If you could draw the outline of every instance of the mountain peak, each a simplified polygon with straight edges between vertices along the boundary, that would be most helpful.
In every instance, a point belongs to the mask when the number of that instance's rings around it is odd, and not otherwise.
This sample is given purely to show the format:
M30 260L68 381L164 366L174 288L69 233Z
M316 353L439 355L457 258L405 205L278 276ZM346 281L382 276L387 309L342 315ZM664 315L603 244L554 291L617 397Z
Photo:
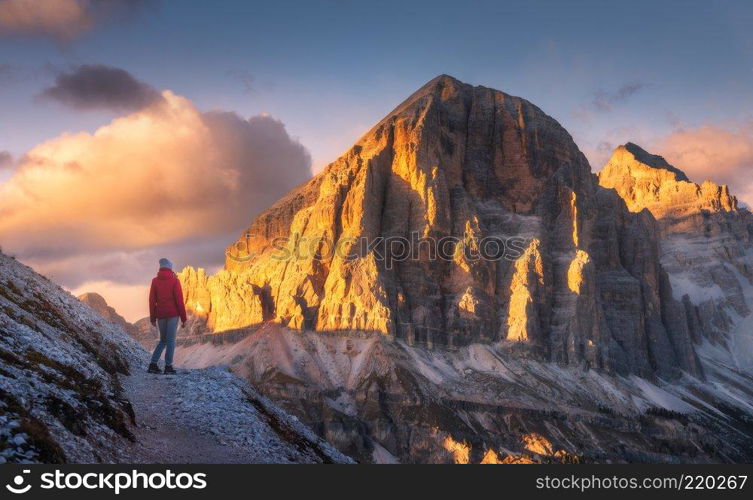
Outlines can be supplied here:
M651 168L665 170L675 174L676 180L691 182L684 172L668 163L662 156L649 153L645 150L636 144L628 141L626 144L616 147L613 157L620 152L626 152L633 156L635 160Z
M519 108L528 108L543 115L543 111L524 99L510 95L497 89L466 83L452 76L445 74L440 74L427 82L415 91L399 104L369 131L367 136L399 115L423 114L427 105L431 107L432 103L443 102L447 105L463 108L467 104L481 100L491 100L495 98L502 101L509 101ZM465 109L466 114L470 114L470 109ZM416 112L416 107L424 109Z
M440 74L427 82L408 97L383 118L370 132L387 122L393 117L408 110L428 97L433 96L441 97L448 90L464 90L468 92L473 89L473 85L465 83L447 74Z
M430 80L417 90L413 95L422 93L424 94L436 91L441 91L446 88L460 88L465 87L469 89L475 86L467 83L466 83L448 74L440 74Z
M696 223L697 215L702 213L735 212L737 208L737 199L730 194L726 185L718 185L710 181L706 181L699 185L689 180L685 173L670 164L661 156L649 153L636 144L630 142L616 148L608 162L598 174L599 184L604 187L616 190L631 211L636 212L647 209L663 224L675 231L699 230Z
M88 305L96 310L100 308L104 309L105 308L109 307L105 299L100 294L93 292L87 292L82 294L77 297L80 301Z
M426 85L434 85L450 83L458 83L465 84L453 76L446 74L440 74L435 77L429 81Z

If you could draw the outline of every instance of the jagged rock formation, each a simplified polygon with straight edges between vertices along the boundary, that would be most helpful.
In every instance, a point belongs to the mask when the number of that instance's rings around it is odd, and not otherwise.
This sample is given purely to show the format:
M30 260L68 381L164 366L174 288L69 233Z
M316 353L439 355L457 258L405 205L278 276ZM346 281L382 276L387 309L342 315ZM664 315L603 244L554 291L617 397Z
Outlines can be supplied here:
M661 263L668 273L676 297L682 301L691 335L697 344L705 339L722 348L718 353L731 355L739 366L753 366L753 319L750 314L753 303L753 216L748 209L739 207L736 199L725 185L720 186L708 180L699 185L690 181L682 171L670 165L662 158L648 153L635 144L629 143L617 148L610 160L599 173L599 182L602 186L613 189L623 198L631 211L647 210L656 218L661 238Z
M212 332L245 328L271 321L299 330L376 332L414 344L454 348L476 342L512 341L525 352L545 360L627 374L675 376L682 370L702 377L683 308L673 297L670 282L661 266L654 219L646 213L632 214L614 192L599 187L584 156L560 124L527 101L492 89L467 85L445 75L429 82L388 115L333 164L260 215L238 241L228 249L225 270L209 278L200 270L186 269L180 274L190 311L205 318ZM441 258L428 245L414 244L412 258L405 258L391 242L399 237L409 241L451 241ZM492 258L477 258L489 238L505 248Z
M144 462L151 463L218 462L347 463L351 461L258 393L244 381L222 369L198 370L182 374L175 380L145 373L148 354L116 324L104 318L61 288L10 257L0 253L0 463L53 463Z

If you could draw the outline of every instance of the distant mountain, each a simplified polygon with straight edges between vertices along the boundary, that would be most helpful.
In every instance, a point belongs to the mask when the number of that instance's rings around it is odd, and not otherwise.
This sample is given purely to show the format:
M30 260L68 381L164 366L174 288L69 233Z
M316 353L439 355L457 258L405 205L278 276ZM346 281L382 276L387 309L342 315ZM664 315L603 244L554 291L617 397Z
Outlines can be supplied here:
M125 331L133 336L135 329L133 325L125 320L122 316L118 314L116 310L107 304L106 300L99 294L90 292L78 296L77 298L107 320L121 326Z
M78 296L79 300L91 308L105 319L121 327L129 335L143 345L147 350L153 348L155 343L159 336L156 328L152 326L148 318L143 318L134 323L130 323L123 318L113 307L109 306L104 298L97 293L89 292Z
M682 301L692 337L704 355L714 354L746 370L753 369L753 261L753 214L746 208L741 208L726 185L718 185L708 180L700 184L692 183L686 175L659 157L650 155L636 145L630 143L616 149L609 161L599 173L599 181L602 186L613 189L623 198L631 211L648 210L655 217L660 234L661 262L669 277L675 297ZM650 162L646 158L659 158L662 163Z
M730 354L729 346L703 343L715 335L702 306L685 297L683 275L667 269L665 238L668 227L647 210L635 209L666 183L690 184L683 172L630 143L618 151L646 169L646 192L612 189L596 176L569 134L552 118L526 100L442 75L427 83L385 117L334 163L261 214L226 252L225 269L212 276L188 267L180 273L188 309L214 333L235 335L179 349L179 359L188 366L227 364L348 454L374 462L614 461L673 462L746 461L753 459L751 374L727 356L709 356L709 345ZM701 196L721 212L737 210L727 191L721 189ZM627 185L643 190L644 174L614 166L614 175ZM742 308L734 321L749 319ZM731 442L728 424L737 429Z
M151 324L149 316L136 321L133 325L136 331L133 337L147 349L153 349L159 338L159 333L156 327Z

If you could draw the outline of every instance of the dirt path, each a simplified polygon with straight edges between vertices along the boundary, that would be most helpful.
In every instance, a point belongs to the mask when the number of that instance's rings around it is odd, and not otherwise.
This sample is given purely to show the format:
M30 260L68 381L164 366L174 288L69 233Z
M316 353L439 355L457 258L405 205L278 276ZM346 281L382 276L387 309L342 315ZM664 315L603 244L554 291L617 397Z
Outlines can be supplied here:
M125 396L130 400L134 410L137 425L134 431L137 441L131 448L132 461L140 463L281 463L326 461L315 444L293 432L291 437L290 428L299 424L289 417L290 422L280 422L278 416L257 399L258 395L239 379L221 367L199 370L181 370L174 376L150 374L135 368L132 374L122 380Z

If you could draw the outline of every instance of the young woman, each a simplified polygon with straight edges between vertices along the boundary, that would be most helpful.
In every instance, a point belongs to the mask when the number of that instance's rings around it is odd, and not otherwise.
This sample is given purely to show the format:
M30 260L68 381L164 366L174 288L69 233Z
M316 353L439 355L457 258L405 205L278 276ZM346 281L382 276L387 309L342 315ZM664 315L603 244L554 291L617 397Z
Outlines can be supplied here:
M166 349L164 374L176 374L172 366L179 318L184 329L185 327L186 315L181 284L173 270L171 261L163 257L159 262L160 267L157 276L152 280L149 298L150 321L152 325L157 325L160 333L160 339L154 350L148 370L149 373L161 373L158 364L162 351Z

